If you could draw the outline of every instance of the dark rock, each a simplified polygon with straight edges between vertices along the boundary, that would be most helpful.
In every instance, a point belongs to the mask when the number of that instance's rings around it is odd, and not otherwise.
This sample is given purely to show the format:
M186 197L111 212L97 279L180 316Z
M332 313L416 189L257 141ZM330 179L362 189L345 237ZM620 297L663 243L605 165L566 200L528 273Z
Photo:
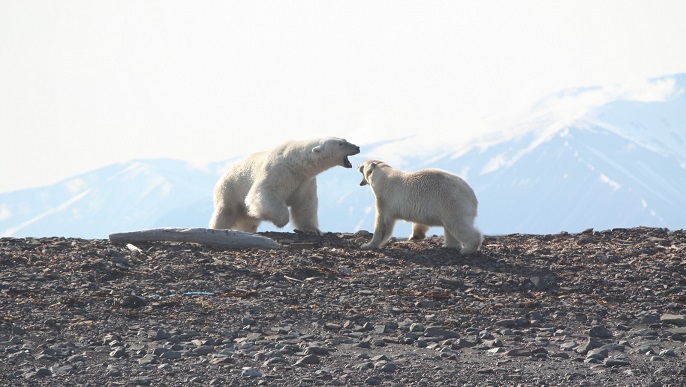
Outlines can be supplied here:
M589 331L589 337L609 338L613 337L613 335L611 331L605 327L600 325L597 325L592 327Z
M304 352L305 354L324 355L324 356L329 355L329 350L326 348L314 346L311 346L306 348Z
M425 336L432 337L458 338L461 337L459 333L454 331L448 330L442 329L444 328L430 326L425 329L424 334Z
M530 277L529 280L534 287L538 290L543 291L547 290L550 288L550 284L545 278L538 276L533 276L535 277Z
M589 337L589 338L587 342L583 344L578 346L574 351L581 354L585 354L589 351L593 349L601 347L603 344L600 340L594 337Z
M608 359L605 359L603 364L608 367L619 366L629 366L630 362L623 360L616 359L610 358L606 358Z
M299 365L319 364L321 362L320 358L316 354L311 354L303 357L294 364Z
M660 317L660 322L667 324L670 324L682 327L686 326L686 315L664 314Z
M531 351L525 348L513 348L515 349L508 350L505 354L508 356L516 356L514 357L523 356L532 356L533 354Z

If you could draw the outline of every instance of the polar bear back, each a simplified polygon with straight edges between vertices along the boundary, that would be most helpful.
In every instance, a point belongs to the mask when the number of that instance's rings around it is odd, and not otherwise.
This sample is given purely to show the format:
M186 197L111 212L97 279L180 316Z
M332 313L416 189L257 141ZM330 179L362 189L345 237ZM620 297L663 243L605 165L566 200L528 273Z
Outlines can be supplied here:
M215 200L223 202L228 197L245 198L250 190L255 184L257 180L279 193L287 196L294 191L302 180L296 177L301 176L309 178L312 174L316 175L316 171L307 155L306 149L310 148L305 141L292 141L270 151L260 152L252 154L242 161L233 165L215 188L216 193ZM299 157L293 157L293 153L299 153ZM311 147L317 146L314 143Z
M384 172L387 172L386 178L376 183L375 189L381 189L384 193L383 198L388 203L383 203L394 216L407 221L416 222L432 226L442 225L446 216L453 216L457 214L461 216L476 217L478 203L473 189L458 175L439 169L426 169L410 173L384 168ZM402 184L405 188L399 188Z

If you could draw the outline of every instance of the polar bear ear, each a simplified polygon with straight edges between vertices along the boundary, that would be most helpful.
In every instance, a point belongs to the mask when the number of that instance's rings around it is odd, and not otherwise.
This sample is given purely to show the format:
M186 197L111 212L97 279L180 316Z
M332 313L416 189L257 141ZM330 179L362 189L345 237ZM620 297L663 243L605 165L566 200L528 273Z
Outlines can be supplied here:
M315 147L312 150L313 153L317 153L321 152L324 148L324 146L323 145L319 145Z

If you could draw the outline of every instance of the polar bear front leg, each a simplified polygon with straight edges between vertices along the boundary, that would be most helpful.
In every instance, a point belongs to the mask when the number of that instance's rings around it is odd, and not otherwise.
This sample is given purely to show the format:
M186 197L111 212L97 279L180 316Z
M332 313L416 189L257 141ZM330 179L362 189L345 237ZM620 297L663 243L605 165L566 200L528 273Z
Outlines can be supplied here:
M322 235L318 223L318 202L316 180L312 179L313 180L304 184L292 195L290 202L290 210L291 218L294 228L307 234Z
M271 222L278 227L281 228L287 225L289 221L289 212L285 201L273 192L266 188L261 188L255 184L251 189L246 197L245 203L248 211L247 212L248 216L261 220L266 220Z
M378 248L385 244L390 238L392 234L396 219L387 219L380 215L377 210L377 214L375 224L375 229L372 238L369 243L361 245L361 249L367 249Z

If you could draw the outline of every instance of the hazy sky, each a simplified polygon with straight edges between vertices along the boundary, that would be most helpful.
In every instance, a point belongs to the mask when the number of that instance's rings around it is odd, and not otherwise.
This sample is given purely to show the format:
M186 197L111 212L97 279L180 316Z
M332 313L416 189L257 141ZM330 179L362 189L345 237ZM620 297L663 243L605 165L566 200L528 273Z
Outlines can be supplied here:
M363 146L380 140L418 135L434 139L458 138L493 129L493 121L503 125L542 97L565 88L626 82L686 71L686 1L595 1L372 1L198 1L94 1L20 1L0 0L0 192L47 184L115 162L138 158L172 158L204 163L268 148L289 139L335 135Z

